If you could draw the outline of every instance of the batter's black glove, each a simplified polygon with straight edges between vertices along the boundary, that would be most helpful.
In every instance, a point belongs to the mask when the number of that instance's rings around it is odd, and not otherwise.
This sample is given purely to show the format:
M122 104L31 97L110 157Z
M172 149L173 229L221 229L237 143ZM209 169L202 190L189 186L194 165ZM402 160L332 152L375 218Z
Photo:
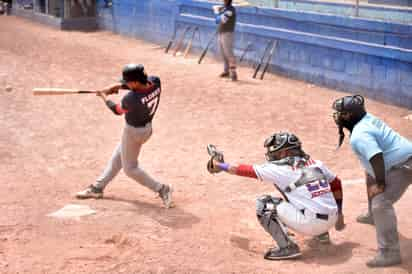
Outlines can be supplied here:
M208 145L207 146L207 151L210 156L210 158L207 163L207 169L209 173L214 174L222 171L216 164L215 166L215 161L222 163L224 162L224 156L222 152L218 151L214 145L210 144Z

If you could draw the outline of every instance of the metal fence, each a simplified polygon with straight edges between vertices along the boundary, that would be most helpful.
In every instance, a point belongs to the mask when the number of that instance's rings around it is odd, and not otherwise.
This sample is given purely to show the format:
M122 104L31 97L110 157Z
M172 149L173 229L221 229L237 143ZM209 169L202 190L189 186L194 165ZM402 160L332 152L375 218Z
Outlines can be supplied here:
M234 5L245 6L253 6L261 8L271 8L282 9L306 12L312 12L335 15L339 16L364 18L374 20L393 22L412 25L412 0L234 0ZM208 1L211 2L222 3L223 1L216 0Z

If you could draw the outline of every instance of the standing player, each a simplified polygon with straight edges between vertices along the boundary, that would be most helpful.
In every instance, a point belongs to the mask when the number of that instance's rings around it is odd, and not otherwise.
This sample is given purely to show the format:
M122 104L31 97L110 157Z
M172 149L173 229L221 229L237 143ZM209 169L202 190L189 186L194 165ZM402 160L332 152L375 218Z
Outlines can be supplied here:
M378 252L374 259L367 262L368 267L383 267L402 263L401 259L396 215L393 205L403 194L412 182L412 143L389 127L381 120L366 112L363 96L353 95L337 99L333 104L335 122L338 126L340 136L339 147L344 139L343 127L350 131L350 143L354 152L369 176L367 180L367 192L370 203L371 214L366 215L369 219L369 223L375 223L378 246Z
M117 115L125 114L126 121L121 141L114 151L112 157L104 171L94 184L76 194L76 198L101 198L103 195L103 190L122 168L127 176L153 191L158 193L166 208L172 206L172 188L166 184L162 184L153 179L143 170L138 165L138 158L142 145L151 137L152 131L152 120L157 110L160 98L161 90L160 78L153 76L148 77L144 69L143 65L129 64L124 67L122 75L121 83L110 86L98 94L113 113ZM106 98L108 94L118 93L119 89L128 89L129 91L122 99L121 104L117 104Z
M222 57L224 62L224 71L220 75L220 77L230 77L232 81L237 81L236 64L236 60L235 56L233 52L234 36L234 32L236 23L236 11L232 4L232 0L223 0L224 6L214 6L213 8L216 15L215 21L218 26L218 39L220 51Z
M342 208L342 192L341 181L319 161L311 159L302 149L300 140L294 134L283 132L274 134L265 140L264 145L267 151L266 156L267 162L260 165L231 165L224 162L223 155L218 152L209 161L207 166L210 173L216 173L222 171L235 175L249 177L273 184L282 194L285 199L264 195L258 198L256 208L257 217L260 223L276 242L279 248L270 248L264 256L265 259L276 260L295 258L301 255L298 245L287 234L286 227L305 235L314 236L327 234L332 226L341 231L344 227Z

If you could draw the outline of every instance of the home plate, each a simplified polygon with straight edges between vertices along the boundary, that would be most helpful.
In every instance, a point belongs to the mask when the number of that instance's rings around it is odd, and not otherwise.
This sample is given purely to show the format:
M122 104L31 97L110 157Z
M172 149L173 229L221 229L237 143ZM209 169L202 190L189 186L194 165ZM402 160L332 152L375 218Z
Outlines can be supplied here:
M92 209L87 205L86 205L67 204L62 208L54 212L47 215L47 216L59 218L71 218L78 219L83 216L91 215L96 213L96 211Z

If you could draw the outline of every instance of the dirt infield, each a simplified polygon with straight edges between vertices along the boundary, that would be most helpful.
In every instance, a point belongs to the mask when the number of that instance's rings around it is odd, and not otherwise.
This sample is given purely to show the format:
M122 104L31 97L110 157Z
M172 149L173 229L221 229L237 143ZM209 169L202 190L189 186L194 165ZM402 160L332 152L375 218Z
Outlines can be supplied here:
M251 79L251 68L240 68L238 84L216 78L223 66L208 58L201 66L193 56L187 59L166 55L153 44L104 32L87 33L61 32L11 16L0 18L0 194L0 273L315 273L412 273L412 219L410 213L411 189L396 206L398 217L404 263L398 267L370 271L364 262L376 252L374 227L355 223L355 217L367 208L364 184L355 181L363 178L363 172L347 144L338 152L334 150L338 137L331 115L331 102L343 93L268 74L264 81ZM348 227L342 232L332 231L333 246L309 246L307 238L297 237L304 253L301 260L277 262L263 260L263 253L273 243L255 219L255 198L261 194L275 192L272 187L250 179L222 174L211 176L206 172L206 143L213 143L223 149L229 162L251 163L264 161L263 141L272 131L292 130L303 140L305 150L315 158L321 159L344 180L344 209ZM177 208L165 210L156 196L121 173L107 189L106 199L81 201L75 200L72 194L93 182L103 169L120 137L124 118L113 115L95 95L51 96L31 96L32 87L101 88L118 79L123 65L130 62L144 63L148 73L160 76L163 82L163 93L158 113L154 122L154 135L143 149L140 162L144 169L161 181L174 184ZM367 107L370 112L378 115L405 136L412 138L412 121L400 118L408 114L408 110L368 100ZM67 204L87 204L98 213L78 220L62 220L45 216Z

